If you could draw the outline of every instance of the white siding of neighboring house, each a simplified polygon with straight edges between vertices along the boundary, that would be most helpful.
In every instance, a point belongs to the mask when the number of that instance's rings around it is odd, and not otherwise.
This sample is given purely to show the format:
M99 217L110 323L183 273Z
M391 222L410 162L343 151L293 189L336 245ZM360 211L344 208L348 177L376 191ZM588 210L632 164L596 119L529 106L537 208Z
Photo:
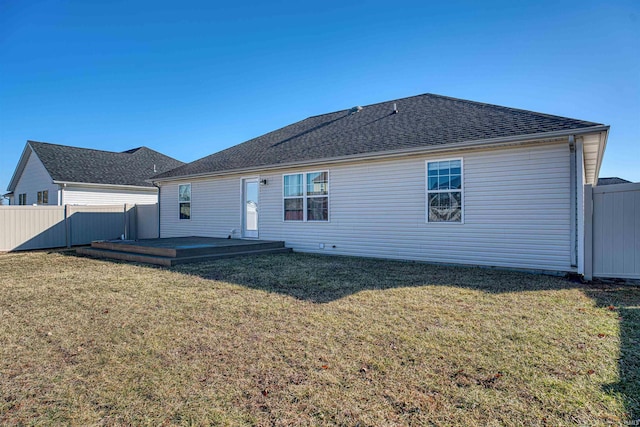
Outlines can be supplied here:
M374 161L263 172L259 177L269 182L260 188L259 213L259 239L284 240L287 246L299 251L334 254L557 271L571 271L570 204L570 154L567 142L554 144L425 156L383 161ZM241 176L192 180L192 220L178 220L178 183L164 183L161 192L161 237L192 236L228 237L231 229L241 228ZM464 224L426 223L425 160L464 158ZM286 173L329 170L330 206L330 222L283 222L282 175Z
M31 205L37 203L37 192L47 190L48 192L48 205L58 205L58 185L52 183L52 179L42 163L35 153L31 152L21 175L14 190L14 196L12 202L17 205L19 200L18 194L27 193L27 205Z
M150 191L137 190L112 189L92 187L80 187L75 185L64 187L62 198L62 204L75 205L104 205L127 204L153 204L157 203L157 190L151 187Z

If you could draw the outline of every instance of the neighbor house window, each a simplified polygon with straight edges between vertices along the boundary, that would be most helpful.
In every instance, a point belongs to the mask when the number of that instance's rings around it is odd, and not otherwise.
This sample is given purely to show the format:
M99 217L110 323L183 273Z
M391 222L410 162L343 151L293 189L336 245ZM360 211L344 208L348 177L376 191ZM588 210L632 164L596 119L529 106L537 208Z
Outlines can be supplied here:
M427 222L438 222L461 223L463 215L463 185L462 162L461 158L456 160L430 161L427 162Z
M283 181L284 189L283 193L284 221L329 221L329 198L328 175L327 171L321 172L314 172L283 175Z
M40 205L44 205L48 204L48 190L43 190L45 191L39 191L37 194L37 204Z
M21 205L26 205L26 201L27 197L26 193L22 193L18 195L18 204Z
M190 219L191 213L191 184L185 184L183 185L179 185L179 219Z

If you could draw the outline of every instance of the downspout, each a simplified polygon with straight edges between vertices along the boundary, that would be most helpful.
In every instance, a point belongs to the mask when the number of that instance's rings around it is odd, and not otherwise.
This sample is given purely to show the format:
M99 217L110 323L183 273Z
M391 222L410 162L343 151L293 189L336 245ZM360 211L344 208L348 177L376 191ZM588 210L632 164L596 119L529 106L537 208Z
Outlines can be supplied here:
M568 137L570 153L570 263L573 268L577 267L577 202L577 177L575 137L572 135Z
M584 194L585 175L584 164L584 144L583 137L578 137L575 142L576 160L576 205L577 209L576 216L576 263L579 274L584 274L584 221L585 217Z

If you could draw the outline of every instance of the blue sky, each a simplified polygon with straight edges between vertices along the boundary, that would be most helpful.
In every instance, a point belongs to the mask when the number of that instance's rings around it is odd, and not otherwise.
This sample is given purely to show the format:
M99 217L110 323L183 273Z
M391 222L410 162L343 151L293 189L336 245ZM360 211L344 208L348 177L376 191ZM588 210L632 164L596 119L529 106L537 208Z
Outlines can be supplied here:
M640 182L640 1L609 1L463 2L393 1L379 2L290 2L34 1L0 0L0 190L5 190L27 139L91 148L120 151L144 145L184 161L191 161L312 115L428 92L588 120L612 125L601 176L617 176Z

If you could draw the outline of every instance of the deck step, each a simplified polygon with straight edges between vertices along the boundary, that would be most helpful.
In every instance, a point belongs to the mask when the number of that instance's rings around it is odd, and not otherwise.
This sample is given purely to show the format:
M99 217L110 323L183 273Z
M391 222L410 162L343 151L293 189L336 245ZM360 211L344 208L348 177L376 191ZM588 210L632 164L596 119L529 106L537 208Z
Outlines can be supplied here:
M166 266L172 266L171 262L173 258L169 257L154 255L150 255L138 253L119 251L90 247L81 247L76 249L77 254L98 258L116 259L125 261L145 263Z
M280 249L285 247L284 242L280 241L262 241L240 240L226 240L221 244L202 244L180 245L172 247L166 247L151 245L145 245L144 242L110 241L98 241L92 242L91 247L97 249L134 253L154 256L174 258L180 258L193 257L201 255L220 254L226 254L236 252L242 252L273 249Z
M240 250L209 253L205 254L177 257L172 257L116 250L98 248L93 247L83 247L76 250L78 254L99 258L117 259L131 262L135 262L166 266L171 266L179 264L200 262L240 256L270 254L285 253L292 252L292 249L284 247L259 248L261 245L237 246L245 250ZM236 249L236 247L231 248Z
M288 253L292 252L292 248L280 247L282 248L266 249L262 249L239 252L234 252L214 254L203 255L188 257L180 257L172 259L172 265L207 261L212 260L244 256L252 255L275 254Z

